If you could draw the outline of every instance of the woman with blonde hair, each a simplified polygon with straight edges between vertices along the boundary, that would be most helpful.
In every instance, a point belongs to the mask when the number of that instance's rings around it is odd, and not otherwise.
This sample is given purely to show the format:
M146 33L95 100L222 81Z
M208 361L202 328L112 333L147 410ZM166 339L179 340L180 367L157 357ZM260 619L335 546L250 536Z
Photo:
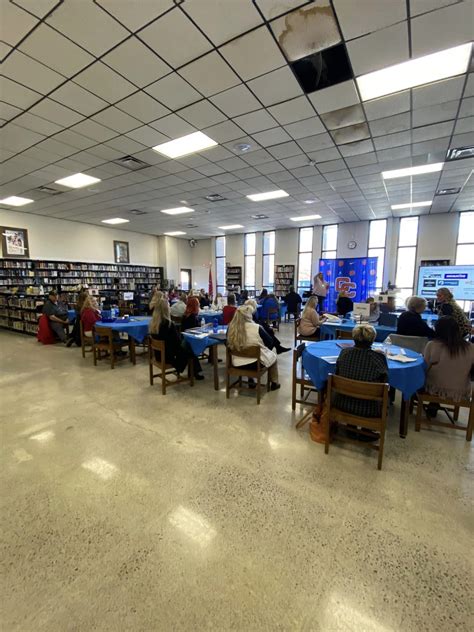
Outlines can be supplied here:
M151 313L158 302L160 299L164 298L164 293L156 287L155 289L149 303L149 309Z
M446 287L442 287L437 290L437 310L439 317L446 316L450 316L454 318L458 325L463 338L469 336L471 333L471 326L470 322L459 305L457 304L451 291Z
M156 302L149 328L149 332L152 338L156 340L161 340L165 342L165 360L167 364L171 364L180 374L184 371L188 363L189 358L193 356L195 379L200 380L205 379L201 374L202 369L199 362L187 345L181 339L179 334L171 320L169 303L166 299L162 298ZM160 352L155 352L157 356Z
M233 318L228 327L227 336L227 343L232 355L232 362L234 366L248 366L252 370L257 368L257 363L251 358L247 358L236 355L239 351L244 351L250 347L260 347L260 360L263 365L268 368L269 377L272 391L278 390L281 386L278 382L278 374L277 357L275 353L267 348L259 333L259 325L253 321L253 307L250 305L245 305L238 308L235 313ZM250 386L254 382L250 378L249 382Z
M88 337L92 337L92 329L97 321L101 320L101 316L98 307L96 299L92 295L87 294L83 299L82 306L80 314L80 319L82 323L84 335Z
M306 303L302 313L298 329L298 333L304 336L315 336L319 329L321 323L324 322L325 318L318 315L316 309L318 302L318 296L311 296Z

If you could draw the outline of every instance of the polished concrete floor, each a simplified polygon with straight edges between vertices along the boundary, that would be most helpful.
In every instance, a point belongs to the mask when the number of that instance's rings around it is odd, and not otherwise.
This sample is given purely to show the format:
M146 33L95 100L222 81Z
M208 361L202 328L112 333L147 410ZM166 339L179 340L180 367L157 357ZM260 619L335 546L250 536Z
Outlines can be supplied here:
M383 471L377 472L374 452L334 445L326 457L322 446L309 441L308 430L295 431L290 399L290 354L280 357L282 390L264 395L258 408L253 395L241 394L226 401L224 392L213 391L210 366L205 366L206 380L192 388L183 383L162 396L158 384L149 387L146 362L122 363L112 371L104 363L95 368L89 355L83 360L79 349L39 345L34 338L2 331L0 335L2 446L1 492L2 540L1 630L5 632L240 630L400 632L472 631L473 450L460 433L439 431L410 432L405 441L397 436L398 406L392 410ZM291 340L288 325L282 339Z

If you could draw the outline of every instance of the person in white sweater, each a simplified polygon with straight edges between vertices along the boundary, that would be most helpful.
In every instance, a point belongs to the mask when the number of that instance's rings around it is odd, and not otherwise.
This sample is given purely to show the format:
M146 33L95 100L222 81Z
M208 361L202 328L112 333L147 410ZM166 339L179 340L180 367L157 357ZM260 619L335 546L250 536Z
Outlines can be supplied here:
M230 351L236 353L243 351L253 346L260 347L260 361L268 370L272 391L279 389L278 376L277 356L275 352L267 348L259 333L259 325L253 321L253 310L251 305L243 305L237 309L228 327L227 336L227 341ZM256 368L256 362L251 358L247 358L232 354L232 362L235 367L240 366L253 365L249 368Z

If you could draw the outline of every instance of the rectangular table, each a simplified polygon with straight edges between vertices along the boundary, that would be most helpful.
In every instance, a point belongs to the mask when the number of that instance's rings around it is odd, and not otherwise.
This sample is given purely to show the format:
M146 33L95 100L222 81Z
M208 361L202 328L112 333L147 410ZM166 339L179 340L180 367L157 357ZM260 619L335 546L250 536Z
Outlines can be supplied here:
M220 325L215 332L209 327L191 329L183 332L184 339L187 341L195 356L199 356L208 348L213 365L214 381L214 389L219 391L218 364L218 344L225 344L227 330L227 326ZM201 334L207 334L204 336Z
M149 325L152 317L131 317L128 322L117 319L116 321L109 323L99 321L95 323L95 328L99 330L102 326L108 328L118 333L125 333L129 336L130 342L130 349L131 361L136 365L136 343L141 344L148 335Z

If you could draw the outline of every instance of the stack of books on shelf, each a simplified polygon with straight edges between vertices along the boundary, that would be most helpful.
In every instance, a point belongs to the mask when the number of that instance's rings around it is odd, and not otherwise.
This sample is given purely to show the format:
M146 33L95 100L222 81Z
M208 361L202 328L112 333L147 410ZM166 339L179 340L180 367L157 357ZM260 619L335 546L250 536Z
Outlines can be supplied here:
M277 297L280 298L284 297L289 291L290 286L294 286L295 269L295 265L275 265L274 282L274 292Z

